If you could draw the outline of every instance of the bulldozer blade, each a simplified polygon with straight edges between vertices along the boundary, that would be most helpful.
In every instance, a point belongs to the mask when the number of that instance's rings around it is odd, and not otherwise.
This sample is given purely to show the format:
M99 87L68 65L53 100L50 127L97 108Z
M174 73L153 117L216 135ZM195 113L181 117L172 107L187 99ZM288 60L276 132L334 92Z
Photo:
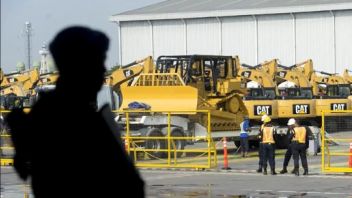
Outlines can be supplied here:
M135 102L145 103L151 107L150 111L161 111L177 113L179 111L183 111L194 114L197 109L198 90L192 87L188 86L130 86L128 87L121 87L122 98L122 102L120 110L124 110L128 109L128 104Z

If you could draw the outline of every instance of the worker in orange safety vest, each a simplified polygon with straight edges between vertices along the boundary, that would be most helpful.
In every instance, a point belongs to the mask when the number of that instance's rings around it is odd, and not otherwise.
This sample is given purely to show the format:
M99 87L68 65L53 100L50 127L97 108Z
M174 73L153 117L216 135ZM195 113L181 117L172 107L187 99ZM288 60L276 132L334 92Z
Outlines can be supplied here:
M293 131L292 144L292 151L294 162L294 168L293 173L297 176L299 176L299 158L301 158L301 162L304 169L304 171L303 175L308 175L308 165L307 161L306 152L307 149L309 144L308 143L309 139L308 138L308 134L310 133L309 128L301 126L299 126L295 119L291 118L288 122L288 127Z
M261 131L260 130L260 135L262 139L263 159L263 174L267 176L267 163L269 160L269 164L271 169L271 173L272 175L276 175L275 168L275 141L274 136L275 138L276 131L275 127L272 126L271 122L271 118L267 115L263 115L262 119L264 124Z

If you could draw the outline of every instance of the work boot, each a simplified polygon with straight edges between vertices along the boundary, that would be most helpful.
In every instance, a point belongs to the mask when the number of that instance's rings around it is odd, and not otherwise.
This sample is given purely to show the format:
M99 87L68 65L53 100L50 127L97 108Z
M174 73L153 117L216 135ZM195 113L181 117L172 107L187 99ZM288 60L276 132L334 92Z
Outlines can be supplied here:
M282 167L284 168L280 171L280 174L284 174L288 172L286 167Z
M293 171L293 175L294 174L297 176L299 176L299 169L294 169Z
M305 169L303 175L308 175L308 169Z
M277 175L277 172L276 174L275 169L271 169L271 175Z
M267 175L267 170L268 169L264 168L263 175Z
M257 168L257 173L262 173L262 166L259 166L258 170Z

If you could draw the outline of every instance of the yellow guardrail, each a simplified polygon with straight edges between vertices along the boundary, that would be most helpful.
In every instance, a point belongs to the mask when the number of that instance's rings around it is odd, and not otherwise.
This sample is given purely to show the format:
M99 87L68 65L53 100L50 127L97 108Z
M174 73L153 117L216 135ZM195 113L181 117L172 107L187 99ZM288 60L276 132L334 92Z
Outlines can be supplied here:
M206 110L188 111L173 111L167 112L163 111L133 110L127 110L125 111L115 111L113 112L125 116L125 133L122 138L125 142L125 149L131 156L137 167L156 168L183 168L206 169L217 167L217 159L215 145L211 137L210 118L210 112ZM179 116L183 114L188 115L188 114L193 115L199 113L206 114L207 118L207 134L203 137L186 137L172 136L171 131L172 124L171 121L171 115L175 115ZM167 132L165 136L132 136L131 131L131 125L130 118L131 114L139 114L137 113L150 114L151 117L155 114L161 114L167 117ZM205 147L200 148L193 146L195 148L183 148L179 149L176 145L177 141L189 141L193 142L197 141ZM152 140L165 141L165 148L146 148L146 142ZM159 153L158 157L152 153ZM160 154L164 154L164 157L160 157ZM143 157L139 157L141 153Z
M352 121L352 110L341 110L339 111L322 111L322 124L321 128L322 146L322 150L321 169L323 173L343 173L352 172L352 164L351 166L352 158L352 149L349 148L352 143L352 130L344 125L349 125ZM330 124L327 120L327 114L331 114L334 113L342 113L346 115L343 121L337 121L331 120L336 127L333 134L326 130L327 126ZM344 161L346 163L340 163Z

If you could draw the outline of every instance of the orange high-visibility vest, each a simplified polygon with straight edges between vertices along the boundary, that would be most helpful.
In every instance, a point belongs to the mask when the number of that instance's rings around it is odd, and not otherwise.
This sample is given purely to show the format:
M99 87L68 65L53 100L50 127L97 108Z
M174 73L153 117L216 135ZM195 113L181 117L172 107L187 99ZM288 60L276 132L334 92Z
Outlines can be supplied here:
M298 142L301 143L305 143L306 141L306 128L304 127L295 127L294 130L294 136L293 140Z
M274 127L264 127L263 130L263 143L275 143L273 135L274 129Z

